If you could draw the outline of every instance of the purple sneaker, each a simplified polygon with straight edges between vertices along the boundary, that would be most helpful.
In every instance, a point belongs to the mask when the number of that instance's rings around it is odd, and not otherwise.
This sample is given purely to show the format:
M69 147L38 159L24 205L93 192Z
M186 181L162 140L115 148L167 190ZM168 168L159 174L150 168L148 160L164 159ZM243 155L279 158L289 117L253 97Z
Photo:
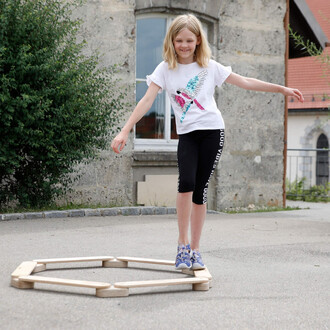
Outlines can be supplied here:
M201 255L199 251L194 250L192 251L191 260L192 265L191 269L194 270L201 270L206 268L202 260Z
M177 250L177 254L175 264L175 269L178 270L187 269L191 268L191 258L190 253L191 247L190 249L190 244L189 244L185 246L183 245L179 245Z

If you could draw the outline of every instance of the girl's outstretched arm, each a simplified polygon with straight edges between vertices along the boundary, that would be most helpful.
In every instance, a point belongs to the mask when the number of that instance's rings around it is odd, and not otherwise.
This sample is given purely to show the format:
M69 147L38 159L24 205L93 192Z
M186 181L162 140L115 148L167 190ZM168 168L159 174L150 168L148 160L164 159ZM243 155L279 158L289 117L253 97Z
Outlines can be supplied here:
M129 133L137 122L146 114L151 107L160 89L160 87L151 81L150 86L143 97L138 103L131 115L119 134L114 138L111 144L112 149L117 153L120 153L123 149L127 141Z
M295 97L298 101L303 102L304 100L302 93L297 89L295 89L283 86L262 81L257 79L245 77L234 73L231 73L226 80L226 82L248 90L260 91L265 92L281 93L286 96L291 96Z

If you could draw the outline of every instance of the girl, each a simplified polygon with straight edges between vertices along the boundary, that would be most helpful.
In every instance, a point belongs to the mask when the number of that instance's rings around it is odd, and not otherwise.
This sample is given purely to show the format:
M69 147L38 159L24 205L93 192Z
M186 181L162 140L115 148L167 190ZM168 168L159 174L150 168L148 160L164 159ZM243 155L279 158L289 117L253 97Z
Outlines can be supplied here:
M158 93L165 89L170 97L172 107L175 113L177 134L179 135L179 141L177 153L178 161L179 178L177 200L176 206L179 232L177 254L175 265L176 269L192 268L193 270L205 268L199 249L199 244L206 213L207 191L210 178L220 158L224 144L224 123L213 96L215 86L220 86L225 82L250 90L281 93L287 96L293 96L303 103L303 94L298 90L241 76L232 72L230 67L226 67L211 59L211 52L200 22L195 16L190 14L179 16L173 21L166 35L163 46L163 55L164 61L159 64L151 75L147 77L147 83L149 87L144 96L138 103L122 130L114 139L111 146L116 153L122 151L128 138L129 133L134 126L147 112L151 107ZM189 241L188 235L189 225L191 226L191 240Z

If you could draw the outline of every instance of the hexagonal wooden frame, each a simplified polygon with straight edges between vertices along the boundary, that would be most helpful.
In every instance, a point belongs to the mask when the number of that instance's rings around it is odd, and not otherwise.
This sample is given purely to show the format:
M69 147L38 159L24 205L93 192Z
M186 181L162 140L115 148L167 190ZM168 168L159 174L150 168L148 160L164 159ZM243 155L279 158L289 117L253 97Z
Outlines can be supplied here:
M190 284L194 291L208 291L211 286L212 277L207 268L203 270L183 270L182 273L193 276L189 278L140 281L118 282L113 284L102 282L87 281L37 276L31 274L46 271L46 264L61 263L84 262L89 262L102 261L102 267L111 268L127 268L129 263L142 263L175 266L173 261L142 258L126 257L100 256L96 257L66 258L48 259L40 259L22 262L11 275L11 286L21 289L30 289L34 288L34 283L40 283L91 288L96 289L96 297L120 297L129 296L129 289L145 287L153 287L166 286L183 285Z

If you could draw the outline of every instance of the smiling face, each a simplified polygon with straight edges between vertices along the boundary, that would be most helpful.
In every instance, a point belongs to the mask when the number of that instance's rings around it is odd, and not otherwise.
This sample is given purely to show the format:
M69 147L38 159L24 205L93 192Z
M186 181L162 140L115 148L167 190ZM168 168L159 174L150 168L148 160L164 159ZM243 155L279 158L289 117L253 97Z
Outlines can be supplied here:
M196 46L200 44L200 38L196 37L196 35L188 29L184 28L177 34L173 41L173 45L176 53L177 55L177 61L182 64L189 64L194 62L194 54Z

